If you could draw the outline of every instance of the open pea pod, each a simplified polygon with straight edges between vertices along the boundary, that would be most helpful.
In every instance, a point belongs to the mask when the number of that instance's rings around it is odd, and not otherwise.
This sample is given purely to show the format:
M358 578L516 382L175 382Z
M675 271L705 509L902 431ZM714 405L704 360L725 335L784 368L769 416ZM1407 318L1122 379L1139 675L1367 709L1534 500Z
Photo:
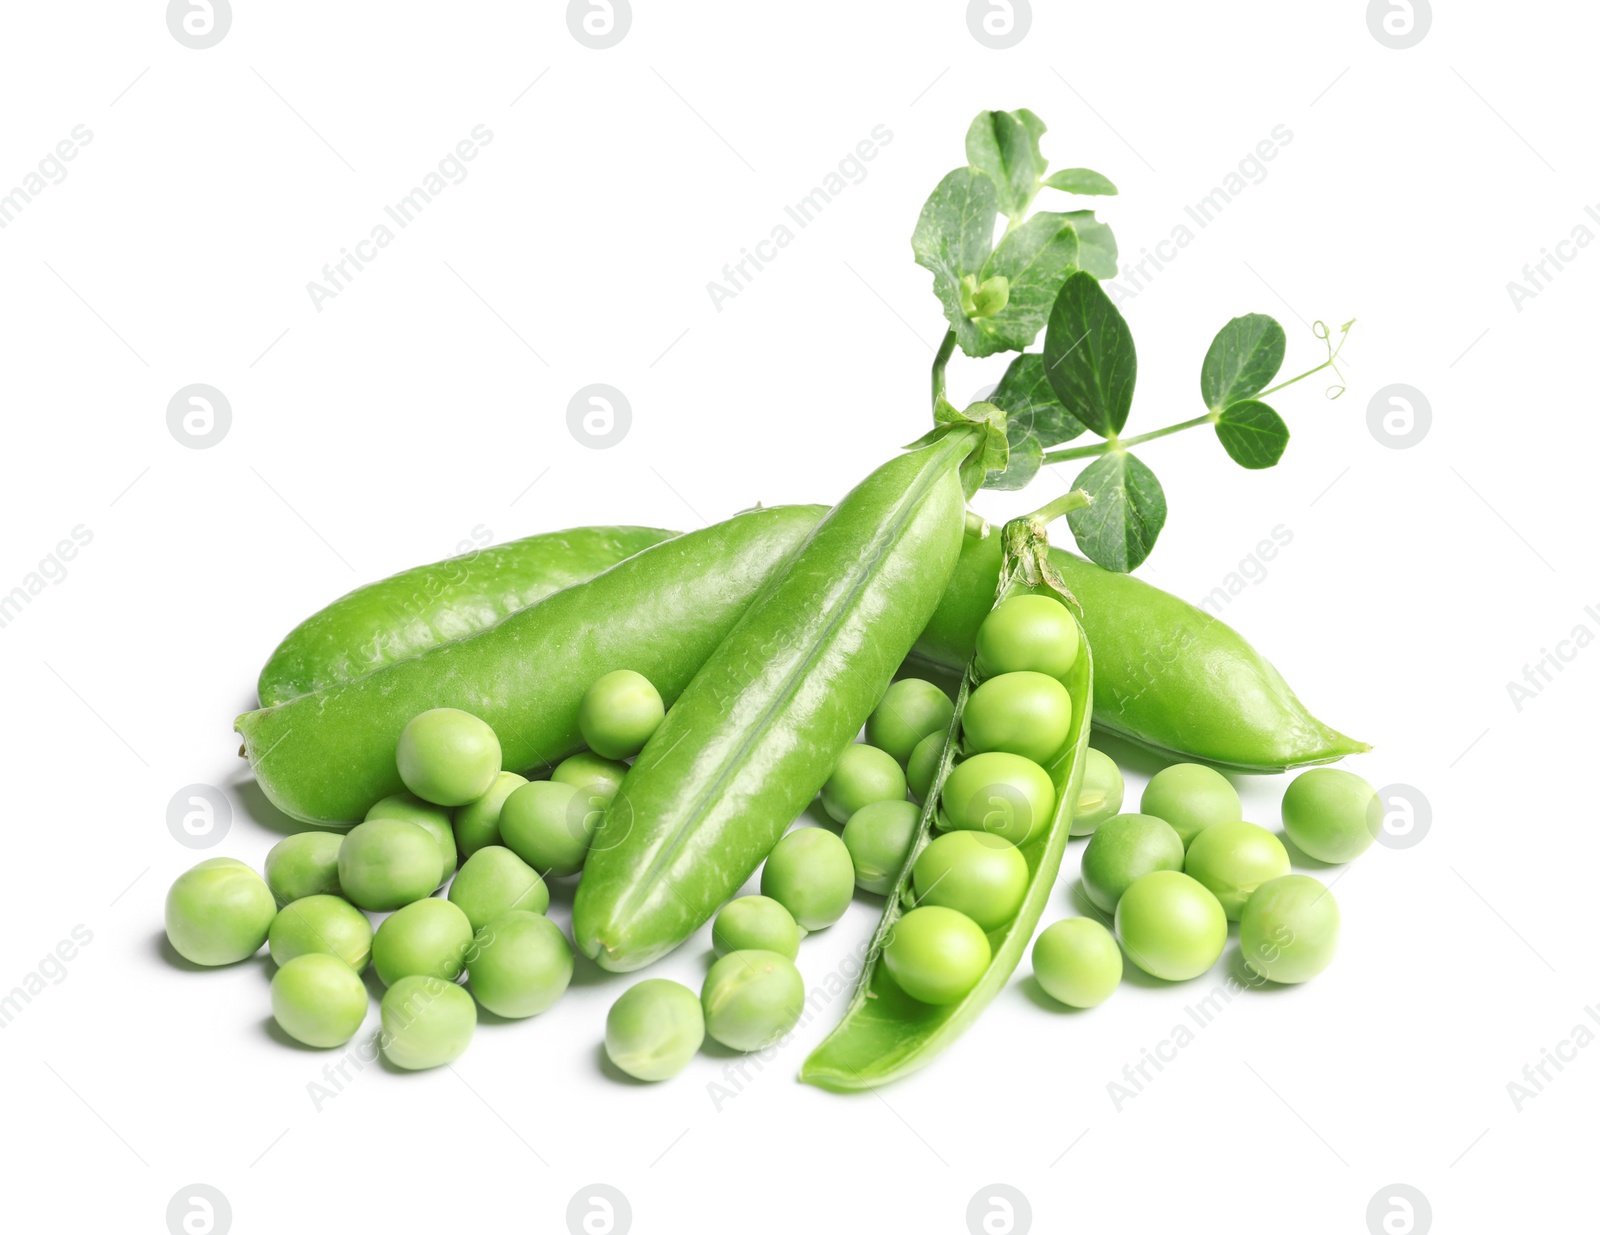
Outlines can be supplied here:
M1020 847L1029 869L1028 888L1015 918L988 935L992 956L988 969L963 1000L943 1007L922 1003L903 992L888 973L881 956L898 920L913 907L912 870L916 857L933 837L940 796L960 745L960 727L967 699L977 680L971 661L963 676L937 776L924 804L919 830L870 945L862 977L840 1023L806 1059L799 1080L841 1092L874 1088L919 1069L963 1032L1007 983L1053 891L1067 842L1089 738L1093 697L1092 652L1079 624L1081 652L1065 681L1074 709L1064 748L1046 768L1056 789L1056 808L1047 828ZM1011 522L1004 530L1004 555L995 605L1023 592L1054 592L1072 601L1050 564L1043 526L1056 511L1049 506L1041 513Z

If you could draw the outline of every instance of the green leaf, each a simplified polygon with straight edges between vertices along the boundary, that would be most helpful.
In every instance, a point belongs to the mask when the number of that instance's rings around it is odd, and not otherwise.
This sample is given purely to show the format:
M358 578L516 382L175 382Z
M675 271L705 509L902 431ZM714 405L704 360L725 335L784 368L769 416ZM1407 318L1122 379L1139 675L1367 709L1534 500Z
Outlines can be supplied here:
M1013 439L1005 468L987 471L982 488L998 490L1018 490L1024 488L1034 479L1042 463L1043 449L1038 438L1027 433L1024 429L1020 438ZM1009 437L1012 432L1012 425L1008 422L1007 432Z
M988 399L1006 411L1008 435L1014 451L1021 439L1032 436L1043 447L1054 446L1071 440L1084 432L1084 426L1059 402L1046 377L1043 356L1038 353L1025 353L1015 358Z
M1288 442L1290 434L1285 422L1270 406L1255 400L1245 400L1228 405L1216 418L1216 430L1223 447L1234 461L1246 469L1258 470L1272 467L1281 459Z
M997 187L999 210L1014 221L1022 217L1036 194L1047 163L1039 152L1039 141L1047 126L1031 111L1021 109L1015 112L993 111L980 112L969 128L966 138L966 153L971 166L987 175Z
M1043 184L1048 187L1079 195L1117 195L1118 189L1107 177L1088 169L1059 169L1044 180Z
M1125 320L1092 274L1081 271L1068 276L1051 310L1043 354L1044 369L1050 385L1062 406L1088 428L1108 439L1121 432L1131 407L1138 365L1133 340Z
M1078 266L1099 279L1112 279L1118 275L1118 248L1110 227L1096 220L1093 210L1065 212L1064 217L1072 221L1078 233L1079 243Z
M970 355L984 356L1002 348L989 345L962 308L961 283L963 276L978 276L991 252L997 212L995 184L989 177L969 167L958 169L945 176L925 203L911 239L916 261L934 274L934 290L964 350Z
M1062 214L1039 212L1006 234L984 265L982 279L1003 278L1008 281L1008 295L1003 308L977 323L980 330L1001 345L993 350L1021 350L1031 345L1048 320L1050 309L1066 277L1077 269L1078 237L1070 221Z
M1216 412L1241 400L1250 399L1270 383L1282 365L1286 347L1285 331L1276 320L1267 315L1250 314L1232 319L1215 336L1203 361L1201 377L1201 393L1207 407Z
M1167 511L1165 495L1154 473L1134 456L1117 450L1096 460L1079 475L1072 487L1085 490L1092 497L1092 505L1068 514L1068 523L1081 550L1094 562L1109 570L1126 573L1140 566L1149 554L1164 523Z

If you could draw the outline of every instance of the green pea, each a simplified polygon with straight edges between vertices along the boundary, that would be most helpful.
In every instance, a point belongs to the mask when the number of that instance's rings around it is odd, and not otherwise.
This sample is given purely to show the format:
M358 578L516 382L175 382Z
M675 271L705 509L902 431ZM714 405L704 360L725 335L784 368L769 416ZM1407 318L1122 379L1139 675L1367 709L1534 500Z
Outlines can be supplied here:
M355 1034L365 1019L368 1008L368 993L357 973L333 954L313 952L294 957L280 967L271 979L270 994L274 1018L284 1031L298 1041L313 1047L330 1048L344 1044Z
M583 751L569 757L556 766L551 775L553 781L591 788L597 796L603 797L608 804L615 796L629 768L626 763L601 756L589 751Z
M893 891L918 830L921 812L913 803L902 800L872 803L863 807L850 817L842 833L842 839L853 865L856 885L866 891L885 896Z
M1216 896L1230 921L1238 921L1244 904L1260 884L1290 873L1290 862L1284 846L1274 834L1252 823L1239 821L1213 824L1201 832L1191 843L1185 857L1184 870Z
M453 826L456 847L463 861L486 847L500 844L499 820L504 801L514 790L528 783L528 779L514 772L501 771L483 795L459 809L455 814Z
M1026 894L1030 872L1023 854L1006 839L981 832L955 831L934 838L919 854L913 866L913 884L918 904L942 906L966 914L986 932L996 930L1014 918Z
M772 897L761 895L748 895L731 900L720 909L713 923L713 947L719 957L736 951L759 950L774 952L793 960L798 956L801 929L787 908Z
M365 815L366 820L384 818L405 820L423 828L433 837L440 850L441 873L436 887L446 881L456 868L457 846L449 812L408 792L384 798L372 806Z
M1118 901L1115 916L1116 930L1132 961L1152 976L1172 981L1188 980L1205 972L1220 958L1227 939L1227 917L1215 896L1196 880L1176 870L1159 870L1135 880Z
M893 682L866 722L866 743L885 751L904 766L921 740L934 733L942 733L947 729L954 714L954 704L947 694L935 684L921 679L907 678Z
M874 746L863 744L852 744L845 751L821 791L822 804L827 814L837 823L843 824L858 810L872 802L905 799L907 787L905 773L892 755Z
M1287 834L1301 850L1316 860L1331 863L1345 863L1355 859L1369 847L1382 828L1383 806L1374 788L1362 778L1343 769L1315 768L1299 775L1288 787L1282 803L1282 818Z
M1240 943L1247 968L1274 982L1290 984L1305 982L1322 972L1331 963L1337 948L1340 920L1339 910L1331 892L1318 881L1306 875L1290 874L1265 882L1252 893L1240 916Z
M1215 823L1240 821L1242 809L1237 791L1222 774L1207 766L1191 763L1179 763L1162 769L1151 778L1141 798L1140 812L1166 821L1177 833L1186 847L1204 829Z
M1093 747L1087 749L1080 790L1069 830L1071 836L1092 835L1101 824L1119 812L1123 802L1125 786L1122 774L1114 760L1103 752Z
M570 983L574 967L572 948L558 925L546 916L524 911L511 911L492 920L475 934L467 966L471 988L484 1008L508 1018L526 1018L545 1011L559 999Z
M396 758L400 777L410 791L426 801L445 806L462 806L485 794L501 767L502 752L498 738L488 724L472 714L453 708L434 708L415 717L404 728L399 739Z
M548 909L549 895L547 885L537 872L507 847L493 844L476 852L463 864L449 888L448 899L463 911L474 932L495 918L513 909L542 913Z
M963 830L984 831L1007 839L1019 847L1046 830L1056 805L1056 789L1047 772L1035 762L1012 753L986 752L975 755L954 766L943 787L941 826Z
M762 869L761 892L784 906L799 925L808 931L824 929L842 917L850 902L855 887L855 873L849 852L841 838L825 828L802 827L786 834L771 851Z
M195 964L211 966L230 964L254 955L265 941L278 907L266 882L252 868L230 857L204 860L178 877L170 888L165 905L166 934L176 952Z
M403 977L425 975L454 982L466 966L466 957L473 943L473 929L464 912L449 900L429 898L411 903L394 912L380 924L373 939L372 954L374 969L381 981L391 986Z
M760 950L739 950L723 956L712 965L703 984L701 999L708 1035L730 1049L749 1052L762 1049L788 1033L797 1024L804 1009L805 993L801 975L791 960L775 952Z
M279 842L268 852L264 866L266 882L280 905L318 894L339 895L337 856L344 834L328 831L308 831L292 835Z
M364 969L371 955L374 930L365 914L343 899L329 894L316 894L291 902L278 912L269 929L268 942L272 959L280 966L299 956L315 953L327 953L337 957L358 974Z
M943 752L947 734L943 732L936 732L922 739L914 749L907 765L907 782L911 793L918 803L925 802L932 788Z
M1181 871L1184 859L1184 843L1174 829L1160 818L1141 814L1125 814L1116 816L1102 824L1091 837L1081 859L1081 876L1085 893L1095 906L1107 913L1113 912L1120 898L1131 884L1142 877L1156 871Z
M536 870L547 875L564 876L576 873L584 864L594 832L606 807L593 790L553 781L534 781L513 791L502 807L500 825L503 843Z
M354 904L369 911L389 911L429 896L439 883L441 852L436 838L420 825L400 819L380 818L357 824L345 837L338 856L339 882L344 895Z
M603 675L583 694L578 713L578 727L585 741L595 753L607 759L618 760L637 755L665 717L663 699L654 685L643 675L623 668Z
M962 718L964 748L973 752L1002 751L1018 755L1040 764L1050 764L1066 743L1072 719L1072 696L1057 679L1030 670L1001 674L983 682L970 695Z
M1080 641L1077 623L1063 604L1051 597L1039 595L1021 595L1012 597L993 609L978 628L976 644L978 673L985 678L1016 671L1035 671L1057 678L1065 676L1077 660Z
M991 957L990 942L980 926L962 913L942 906L926 905L911 910L893 924L882 956L891 976L906 994L922 1002L940 1006L958 1002L972 990L988 967Z
M477 1016L473 999L462 987L435 977L415 975L402 978L386 990L381 1003L381 1049L393 1065L410 1070L428 1069L452 1062L465 1052L474 1034Z
M1043 990L1057 1001L1075 1008L1090 1008L1104 1002L1120 983L1123 971L1122 953L1113 935L1100 923L1090 918L1061 919L1045 929L1036 939L1032 951L1033 974Z
M657 978L640 981L622 994L611 1007L606 1020L605 1048L614 1066L638 1080L655 1081L665 1080L683 1071L700 1047L705 1035L705 1019L700 1000L689 988L670 980Z

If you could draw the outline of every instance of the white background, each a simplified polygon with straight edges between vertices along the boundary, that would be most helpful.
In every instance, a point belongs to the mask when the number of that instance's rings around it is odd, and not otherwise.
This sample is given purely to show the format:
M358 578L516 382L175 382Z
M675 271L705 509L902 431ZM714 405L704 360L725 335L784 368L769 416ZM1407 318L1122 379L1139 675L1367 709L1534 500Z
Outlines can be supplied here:
M1422 1190L1439 1231L1551 1229L1587 1201L1600 1051L1582 1049L1518 1112L1506 1085L1571 1034L1600 996L1593 949L1594 798L1578 787L1593 765L1596 652L1584 649L1519 711L1506 685L1581 625L1600 632L1592 526L1592 307L1600 254L1587 249L1519 312L1505 288L1600 201L1592 121L1595 14L1585 6L1450 5L1411 50L1385 48L1358 2L1035 6L1030 33L1011 51L988 50L969 33L962 2L716 6L637 2L628 37L600 52L572 38L560 4L243 4L213 49L184 48L148 3L8 6L0 44L0 193L10 190L80 123L93 140L0 234L0 348L5 374L0 592L20 584L78 524L93 539L1 634L11 875L0 950L0 990L22 982L78 924L94 939L1 1034L11 1224L32 1229L163 1231L169 1198L198 1181L227 1196L235 1231L468 1228L562 1232L573 1194L598 1181L627 1195L634 1230L964 1230L974 1194L1003 1182L1029 1199L1033 1229L1365 1231L1371 1197L1397 1181ZM1144 362L1130 432L1196 415L1198 363L1214 330L1242 311L1279 316L1297 369L1321 358L1308 322L1355 319L1342 400L1309 381L1276 400L1295 436L1275 472L1242 473L1202 431L1147 447L1172 511L1145 578L1198 601L1282 524L1293 541L1222 613L1271 656L1319 716L1377 745L1350 765L1377 784L1408 783L1432 803L1432 831L1412 849L1373 848L1336 883L1346 927L1337 964L1309 986L1239 997L1120 1112L1106 1085L1165 1039L1226 969L1183 988L1131 982L1091 1014L1045 1007L1022 970L980 1023L930 1068L874 1096L836 1097L792 1081L831 1018L817 1018L718 1109L728 1058L705 1055L664 1086L620 1084L598 1064L604 1010L625 983L584 965L564 1002L533 1022L486 1025L455 1068L408 1076L370 1065L318 1111L308 1093L327 1059L269 1035L266 957L220 971L186 972L161 947L161 903L169 881L203 855L259 860L289 826L255 794L229 729L269 649L297 620L350 587L452 552L481 526L497 540L587 522L695 527L757 502L830 501L926 426L926 369L943 321L907 241L924 196L962 158L965 127L981 107L1037 110L1053 164L1102 170L1124 193L1100 204L1128 259L1162 238L1278 124L1293 142L1125 311ZM478 124L494 134L469 172L319 313L305 289ZM893 142L782 256L718 313L705 288L881 123ZM167 833L168 800L196 781L227 790L234 824L219 849L197 855ZM625 391L634 425L615 449L586 449L566 429L568 398L592 381ZM226 393L233 426L214 448L189 450L167 432L167 400L194 381ZM1433 424L1418 446L1395 450L1368 429L1368 402L1391 382L1425 392ZM801 952L807 983L820 984L875 920L866 901ZM999 518L1060 493L1070 470L976 507ZM1283 779L1244 779L1247 816L1276 827ZM956 361L951 390L962 399L997 377L1003 362ZM708 944L700 936L656 971L698 985ZM1045 921L1074 913L1075 843ZM1130 757L1130 803L1151 765Z

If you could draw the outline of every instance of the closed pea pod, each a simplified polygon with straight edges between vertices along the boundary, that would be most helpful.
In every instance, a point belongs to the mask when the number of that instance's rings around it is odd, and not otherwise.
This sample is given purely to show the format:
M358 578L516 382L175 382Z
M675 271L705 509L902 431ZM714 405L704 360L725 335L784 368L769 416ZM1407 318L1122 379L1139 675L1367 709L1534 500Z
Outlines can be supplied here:
M964 913L931 903L912 909L917 864L933 840L938 801L950 777L964 709L977 676L970 666L964 679L946 746L937 765L912 854L869 947L863 976L839 1026L807 1057L799 1079L836 1091L873 1088L921 1067L969 1026L1004 986L1026 947L1053 887L1067 841L1088 738L1093 694L1093 657L1085 642L1062 682L1072 701L1072 718L1061 750L1044 770L1050 785L1050 817L1031 823L1017 851L1026 867L1023 895L1010 918L986 935ZM1084 501L1077 493L1007 527L1011 545L998 600L1043 589L1044 524ZM988 956L967 941L974 930L988 946ZM946 948L953 949L948 969L937 959ZM973 841L986 840L979 826ZM901 922L914 928L896 934ZM925 865L930 881L939 873Z
M395 661L407 659L437 645L475 633L564 588L584 582L633 554L677 535L661 529L622 526L573 528L479 549L462 556L411 569L353 591L302 622L276 648L259 675L258 694L264 708L313 691L352 680Z
M434 707L454 707L477 716L492 728L502 747L502 766L516 770L553 765L584 746L578 725L579 702L596 678L624 664L645 675L670 704L745 613L753 596L816 525L810 508L759 509L646 550L582 584L562 590L478 633L380 668L362 677L236 719L259 784L276 806L294 817L319 823L358 820L375 801L404 789L395 761L399 734L413 717Z
M574 934L581 949L609 970L634 970L679 945L739 887L822 786L879 700L941 595L959 548L964 516L962 462L983 449L995 427L956 423L941 430L935 440L880 467L841 501L778 575L686 690L642 751L599 828L574 905Z
M1177 758L1197 758L1246 771L1277 772L1334 760L1369 748L1312 717L1274 667L1236 631L1208 613L1137 578L1107 570L1065 551L1051 549L1050 560L1066 585L1084 604L1084 631L1098 649L1096 726ZM436 563L357 590L309 618L286 639L262 675L261 700L264 708L314 690L340 685L449 642L479 633L558 589L585 582L628 555L674 534L657 530L601 527L526 538L465 558ZM973 653L980 624L990 610L1001 563L1000 539L986 526L966 536L954 577L914 649L915 662L958 674ZM430 591L425 618L414 617L407 603L415 593L411 577L427 578ZM556 636L555 624L580 620L574 605L541 611L542 625ZM785 508L781 517L814 526L826 507ZM591 546L555 562L547 545L567 538ZM744 564L737 557L704 567L709 572L740 571ZM563 640L582 640L576 624Z
M1173 756L1196 758L1246 771L1275 772L1335 760L1370 748L1321 723L1305 708L1276 669L1236 631L1208 613L1131 575L1109 571L1065 551L1051 548L1048 561L1064 585L1081 603L1084 631L1096 657L1094 726ZM959 671L973 654L980 625L988 613L1002 554L1001 537L981 532L967 536L953 582L917 644L916 659L948 671Z

